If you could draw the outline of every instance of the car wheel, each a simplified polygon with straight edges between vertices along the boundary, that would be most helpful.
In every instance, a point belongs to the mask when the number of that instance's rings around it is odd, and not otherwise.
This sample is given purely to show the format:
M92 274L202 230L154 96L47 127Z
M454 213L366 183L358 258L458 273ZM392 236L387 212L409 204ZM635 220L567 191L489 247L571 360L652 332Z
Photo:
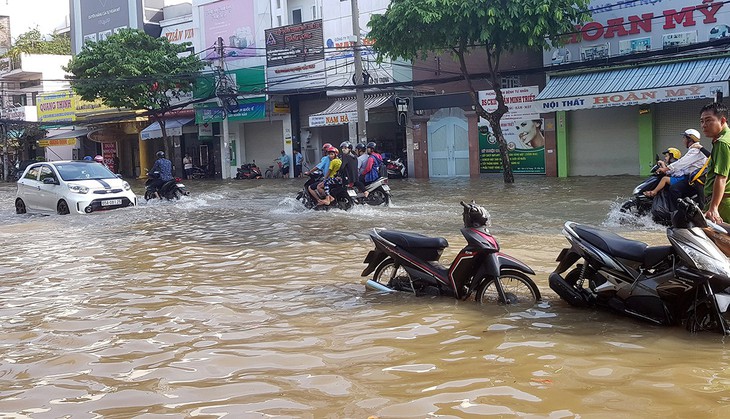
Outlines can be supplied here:
M57 207L57 213L60 215L65 215L70 214L70 211L67 202L64 200L62 200L58 202Z
M17 198L15 202L16 214L25 214L27 211L26 206L23 200L19 198Z

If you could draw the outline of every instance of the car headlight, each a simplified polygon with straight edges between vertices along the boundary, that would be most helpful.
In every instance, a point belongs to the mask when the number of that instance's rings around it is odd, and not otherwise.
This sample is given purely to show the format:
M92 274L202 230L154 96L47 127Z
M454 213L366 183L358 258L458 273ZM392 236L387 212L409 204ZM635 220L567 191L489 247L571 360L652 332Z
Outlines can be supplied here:
M131 188L128 182L124 181L122 185L124 190L127 191L129 191Z
M68 184L68 187L70 191L82 194L85 194L89 192L89 188L82 185L76 184Z
M730 278L730 265L725 257L724 260L718 260L707 255L697 249L680 244L679 245L682 249L692 261L697 269L725 276Z

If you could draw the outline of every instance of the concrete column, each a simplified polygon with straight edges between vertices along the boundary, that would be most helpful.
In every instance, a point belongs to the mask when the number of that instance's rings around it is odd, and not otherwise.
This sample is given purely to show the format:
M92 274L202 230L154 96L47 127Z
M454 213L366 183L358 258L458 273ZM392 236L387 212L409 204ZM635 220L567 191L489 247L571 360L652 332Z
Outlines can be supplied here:
M469 158L469 173L471 178L476 178L480 177L480 160L479 137L478 124L479 118L475 111L467 111L465 114L467 118L468 130Z
M409 176L416 178L429 178L429 162L427 136L427 123L430 117L419 116L411 118L413 125L413 171Z
M558 111L556 114L556 125L555 129L556 135L557 172L558 177L568 177L569 169L569 155L567 143L568 130L567 127L567 116L566 111Z
M653 114L651 106L646 105L640 107L638 120L639 134L639 166L641 176L646 176L650 175L650 169L655 163L653 124Z
M138 134L139 156L140 172L139 179L147 179L147 171L152 167L148 159L148 145L147 141L143 140L141 134Z

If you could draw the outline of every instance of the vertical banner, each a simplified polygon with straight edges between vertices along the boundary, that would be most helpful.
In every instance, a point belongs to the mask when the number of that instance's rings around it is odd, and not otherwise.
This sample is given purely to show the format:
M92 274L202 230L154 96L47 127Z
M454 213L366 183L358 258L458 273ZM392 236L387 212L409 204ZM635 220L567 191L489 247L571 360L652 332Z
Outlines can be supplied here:
M104 159L104 164L114 173L118 173L119 168L115 167L115 160L114 158L117 154L117 142L102 142L102 155Z
M538 86L529 86L516 88L502 89L505 102L509 109L500 122L501 129L508 146L508 152L513 172L527 174L545 174L545 151L544 122L534 105L534 100L539 92ZM498 143L493 131L486 120L479 119L480 173L501 173L502 169ZM496 100L494 91L480 91L479 96L482 106L488 111L496 110Z

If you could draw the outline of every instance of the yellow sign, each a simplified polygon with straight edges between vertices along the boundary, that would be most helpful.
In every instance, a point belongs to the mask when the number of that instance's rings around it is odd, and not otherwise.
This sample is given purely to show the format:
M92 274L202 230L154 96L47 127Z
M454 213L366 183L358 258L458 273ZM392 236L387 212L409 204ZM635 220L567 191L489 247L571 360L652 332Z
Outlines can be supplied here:
M70 138L68 139L56 139L48 140L46 139L37 141L38 146L42 147L57 146L76 145L78 139L74 138Z
M76 100L72 91L66 90L57 92L39 94L37 97L37 113L39 122L62 122L67 121L71 122L76 120L75 110L76 108Z
M284 114L288 114L290 112L290 108L288 103L275 102L274 105L274 113Z

